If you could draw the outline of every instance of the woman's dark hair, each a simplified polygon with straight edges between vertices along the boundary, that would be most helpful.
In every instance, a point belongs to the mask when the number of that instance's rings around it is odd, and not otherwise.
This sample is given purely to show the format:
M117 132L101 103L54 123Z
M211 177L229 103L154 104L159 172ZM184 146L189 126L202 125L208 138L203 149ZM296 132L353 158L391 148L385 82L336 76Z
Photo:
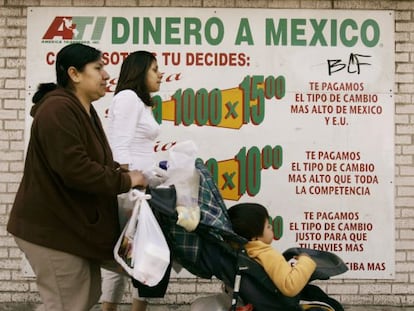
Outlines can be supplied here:
M71 81L67 71L71 67L75 67L78 71L82 72L87 64L93 62L100 60L102 55L100 51L90 46L78 43L74 43L65 46L57 53L55 65L57 85L54 83L44 83L39 85L37 91L32 98L32 102L37 103L43 98L46 93L59 87L66 88L71 88Z
M151 66L154 61L156 61L156 57L151 53L147 51L137 51L130 54L123 62L115 91L115 94L123 90L128 89L132 90L140 97L144 104L148 106L152 106L151 96L146 85L146 77L147 73Z
M263 235L264 228L266 219L268 219L269 215L267 209L263 206L257 203L241 203L233 206L228 209L229 216L234 232L243 237L249 240Z
M66 46L59 51L56 58L56 76L58 85L65 88L69 86L70 79L67 72L70 67L75 67L78 71L82 72L87 64L93 62L100 60L102 55L100 51L90 46L78 43L74 43Z

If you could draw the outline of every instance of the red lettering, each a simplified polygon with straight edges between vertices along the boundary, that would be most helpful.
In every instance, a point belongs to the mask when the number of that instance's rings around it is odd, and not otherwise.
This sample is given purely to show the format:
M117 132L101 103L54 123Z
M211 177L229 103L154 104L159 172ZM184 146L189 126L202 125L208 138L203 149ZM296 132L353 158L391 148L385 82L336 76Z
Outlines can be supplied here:
M46 55L46 63L49 65L53 65L55 62L55 58L54 60L55 55L54 52L48 52Z
M68 40L73 39L73 28L74 30L76 25L72 24L72 17L57 16L53 21L46 32L43 38L43 39L48 40L54 39L56 37L61 37L62 39L66 39Z

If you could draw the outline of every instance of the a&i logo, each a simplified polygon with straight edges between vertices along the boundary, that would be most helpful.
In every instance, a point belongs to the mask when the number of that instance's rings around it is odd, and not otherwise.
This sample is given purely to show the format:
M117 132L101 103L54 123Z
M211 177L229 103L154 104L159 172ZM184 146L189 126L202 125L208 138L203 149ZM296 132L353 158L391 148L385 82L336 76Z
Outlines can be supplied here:
M66 43L80 42L85 43L97 43L101 40L104 29L106 18L101 16L96 17L90 16L56 16L45 33L42 39L42 43L61 43L62 41Z

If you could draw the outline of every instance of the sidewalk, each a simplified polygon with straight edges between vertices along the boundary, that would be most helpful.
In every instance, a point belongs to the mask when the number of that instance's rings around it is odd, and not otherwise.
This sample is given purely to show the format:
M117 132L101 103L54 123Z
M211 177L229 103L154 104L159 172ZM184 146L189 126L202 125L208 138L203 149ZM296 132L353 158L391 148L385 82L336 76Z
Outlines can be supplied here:
M414 306L406 307L384 306L344 306L345 311L414 311ZM190 305L184 306L150 306L146 309L149 311L166 311L170 310L179 311L190 311ZM119 311L129 311L129 306L126 305L119 308ZM94 308L90 311L101 311L97 305L97 308ZM1 308L0 311L4 311ZM41 311L40 309L35 311Z
M414 306L405 307L385 306L344 306L345 311L414 311ZM15 303L4 303L0 305L0 311L43 311L43 308L41 306L33 304ZM151 305L146 309L149 311L190 311L190 305L159 305L155 306ZM118 308L119 311L130 311L130 305L123 305ZM91 311L100 311L99 305L98 305L91 309Z

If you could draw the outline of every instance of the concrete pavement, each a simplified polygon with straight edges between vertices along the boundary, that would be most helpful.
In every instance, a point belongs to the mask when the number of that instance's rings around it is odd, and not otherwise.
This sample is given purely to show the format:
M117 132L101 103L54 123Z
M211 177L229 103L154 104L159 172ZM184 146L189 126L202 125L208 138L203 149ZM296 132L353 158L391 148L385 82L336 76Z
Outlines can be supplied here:
M403 307L403 306L395 307L397 306L381 306L360 305L356 306L344 306L345 311L414 311L414 306ZM0 311L44 311L41 305L24 303L2 303L0 306ZM190 305L181 305L177 306L173 305L150 305L147 310L150 311L190 311ZM119 307L117 311L130 311L130 305L124 304ZM91 309L91 311L100 311L100 306L98 305Z

